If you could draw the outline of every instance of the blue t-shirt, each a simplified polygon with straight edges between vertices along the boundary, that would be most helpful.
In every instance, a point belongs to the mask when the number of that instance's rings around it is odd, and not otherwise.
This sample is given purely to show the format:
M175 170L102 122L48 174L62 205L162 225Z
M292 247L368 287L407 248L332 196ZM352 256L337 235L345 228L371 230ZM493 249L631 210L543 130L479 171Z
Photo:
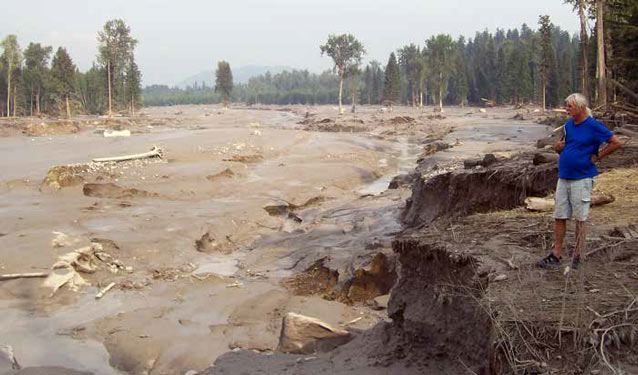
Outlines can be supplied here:
M589 117L577 126L571 118L565 125L565 129L566 135L565 140L566 144L560 155L559 162L559 178L574 180L579 179L595 177L598 173L596 166L591 161L591 157L598 154L598 150L601 144L608 141L613 135L605 126L591 117Z

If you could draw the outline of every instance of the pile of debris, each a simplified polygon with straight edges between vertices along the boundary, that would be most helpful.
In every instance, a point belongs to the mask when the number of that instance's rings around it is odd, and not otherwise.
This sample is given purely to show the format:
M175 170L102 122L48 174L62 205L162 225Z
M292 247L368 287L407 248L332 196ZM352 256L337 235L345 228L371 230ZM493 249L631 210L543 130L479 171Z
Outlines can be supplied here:
M132 272L133 268L129 266L125 266L122 262L105 251L101 240L97 239L86 246L80 247L59 256L57 260L51 267L51 272L25 273L5 274L0 276L0 280L8 280L28 278L45 278L41 286L50 290L49 297L54 296L59 289L66 285L71 291L78 291L83 287L91 285L83 275L95 274L100 270L106 270L112 274L116 274L123 271ZM69 247L85 241L83 239L60 232L52 232L56 235L52 242L52 246L56 248ZM97 294L95 298L100 298L107 292L114 287L115 283L111 282Z
M355 118L344 118L337 121L327 118L319 120L315 120L311 118L308 118L298 123L305 126L301 129L308 131L329 132L364 132L370 129L364 125L365 123L363 120Z
M41 187L46 188L59 189L78 185L93 180L113 179L122 174L118 169L124 169L136 167L142 167L162 160L163 152L159 147L154 146L150 151L138 154L127 155L94 159L88 163L71 164L51 167L47 173L42 183Z
M411 123L416 121L415 119L409 116L396 116L396 117L389 119L388 122L392 124L406 124Z

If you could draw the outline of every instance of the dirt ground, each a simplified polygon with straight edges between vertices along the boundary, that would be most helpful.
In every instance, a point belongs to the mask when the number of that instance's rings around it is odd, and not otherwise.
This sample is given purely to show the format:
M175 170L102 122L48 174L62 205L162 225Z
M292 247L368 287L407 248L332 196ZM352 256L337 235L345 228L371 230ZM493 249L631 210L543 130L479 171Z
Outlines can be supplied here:
M80 274L87 284L74 291L64 286L54 294L42 286L42 278L0 281L1 344L10 344L23 368L53 366L101 374L180 374L207 369L219 356L235 348L271 352L276 348L282 318L289 310L315 317L338 326L365 331L388 318L386 312L371 309L372 298L388 293L395 279L391 242L404 227L400 215L411 192L408 185L387 190L394 176L413 173L418 159L427 158L427 166L441 171L461 167L464 159L490 153L505 158L518 152L533 150L535 141L552 133L548 126L537 124L538 113L525 113L527 120L512 120L517 110L492 107L482 114L477 108L450 108L441 115L428 108L418 109L398 107L391 113L376 107L359 107L357 113L339 116L333 107L254 107L182 106L145 109L138 117L109 119L80 117L65 121L34 119L0 121L0 249L0 273L47 272L60 256L92 243L99 243L111 261L100 263L95 271ZM88 163L94 158L145 152L155 145L163 149L164 158L116 163ZM103 137L105 129L131 130L131 137ZM431 142L443 142L450 147L431 155L426 155ZM94 298L97 292L113 281L116 286L100 299Z

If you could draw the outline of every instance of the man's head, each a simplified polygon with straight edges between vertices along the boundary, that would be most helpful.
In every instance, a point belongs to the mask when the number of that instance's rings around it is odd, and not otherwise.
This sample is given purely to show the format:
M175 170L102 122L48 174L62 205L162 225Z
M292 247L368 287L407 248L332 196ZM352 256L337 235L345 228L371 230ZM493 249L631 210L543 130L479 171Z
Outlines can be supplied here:
M575 93L568 96L565 101L567 114L573 119L578 122L585 120L589 116L591 116L591 111L588 107L588 102L586 98L581 93Z

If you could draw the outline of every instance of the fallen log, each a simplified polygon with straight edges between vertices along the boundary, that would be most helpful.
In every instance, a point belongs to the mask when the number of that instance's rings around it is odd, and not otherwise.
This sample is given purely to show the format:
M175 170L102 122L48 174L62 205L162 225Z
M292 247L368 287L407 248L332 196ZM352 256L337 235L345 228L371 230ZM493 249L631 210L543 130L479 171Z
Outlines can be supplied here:
M613 79L609 79L610 82L621 89L627 94L634 98L634 99L638 100L638 94L634 92L630 89L624 85L617 81Z
M529 197L525 199L525 205L527 210L537 212L544 212L553 210L554 206L554 200L550 198Z
M1 281L24 278L39 278L46 277L50 274L42 272L39 272L35 273L24 273L8 274L4 274L0 275L0 281Z
M552 211L554 208L554 198L547 198L529 197L525 199L525 205L528 210L537 212ZM598 206L603 205L614 202L615 198L613 195L604 193L594 193L591 197L591 206Z
M112 282L109 284L103 289L98 293L96 294L95 298L98 299L102 298L105 294L115 286L115 282Z
M115 162L131 160L148 158L157 157L162 158L163 154L163 150L154 145L150 151L143 153L127 155L113 157L97 158L91 160L94 162L108 162L115 161Z

